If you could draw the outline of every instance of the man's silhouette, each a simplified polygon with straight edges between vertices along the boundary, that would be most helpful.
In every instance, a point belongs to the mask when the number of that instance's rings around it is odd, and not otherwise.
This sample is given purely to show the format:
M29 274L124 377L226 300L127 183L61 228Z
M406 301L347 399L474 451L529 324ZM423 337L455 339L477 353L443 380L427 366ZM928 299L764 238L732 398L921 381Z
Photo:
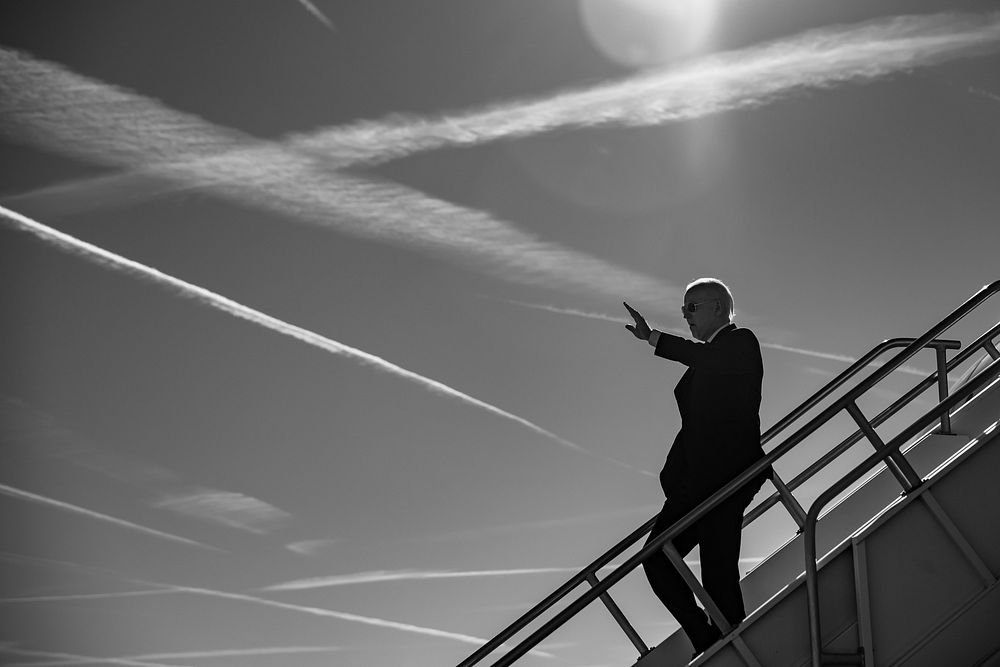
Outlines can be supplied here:
M680 518L764 455L761 447L759 414L763 368L759 343L752 331L732 324L733 302L731 291L722 282L708 277L689 284L681 311L696 341L651 329L638 311L624 304L634 321L625 328L655 348L655 355L685 364L688 368L674 390L682 425L669 451L659 478L666 500L648 539L665 531ZM743 513L769 473L765 472L672 540L682 557L699 544L703 586L730 623L737 624L745 618L738 567ZM642 564L653 591L683 628L695 648L695 656L711 646L722 634L695 603L695 597L674 567L660 550Z

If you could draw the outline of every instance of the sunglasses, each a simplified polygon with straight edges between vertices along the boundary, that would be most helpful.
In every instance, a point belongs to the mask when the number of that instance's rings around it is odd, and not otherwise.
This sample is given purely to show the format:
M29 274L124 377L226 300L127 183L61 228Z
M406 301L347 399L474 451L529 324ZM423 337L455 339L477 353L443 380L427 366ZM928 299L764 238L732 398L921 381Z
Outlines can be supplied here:
M694 302L683 304L681 307L682 312L689 313L695 313L698 309L698 307L704 304L714 302L719 300L717 299L710 299L699 302Z

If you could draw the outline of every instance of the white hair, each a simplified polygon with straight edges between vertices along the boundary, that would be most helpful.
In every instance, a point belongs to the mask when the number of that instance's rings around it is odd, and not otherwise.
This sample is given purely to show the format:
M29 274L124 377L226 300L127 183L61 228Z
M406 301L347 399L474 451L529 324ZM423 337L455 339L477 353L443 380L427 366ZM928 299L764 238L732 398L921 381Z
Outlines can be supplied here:
M715 278L708 277L704 278L700 278L687 285L686 291L697 289L711 293L713 298L717 298L722 304L727 311L730 318L734 316L734 300L731 291L726 284Z

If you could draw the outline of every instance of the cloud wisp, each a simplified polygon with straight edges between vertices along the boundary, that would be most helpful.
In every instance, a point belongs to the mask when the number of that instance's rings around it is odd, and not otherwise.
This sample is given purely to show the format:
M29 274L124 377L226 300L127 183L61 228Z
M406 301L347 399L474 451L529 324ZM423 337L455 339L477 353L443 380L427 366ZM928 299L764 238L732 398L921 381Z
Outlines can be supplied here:
M712 55L668 68L653 70L616 82L525 101L517 101L434 117L397 116L387 121L369 121L291 137L287 144L325 156L340 166L379 163L423 151L524 137L558 129L604 126L649 126L694 119L717 113L766 105L797 91L872 81L889 75L1000 51L1000 12L977 14L952 13L884 18L857 24L826 27L745 49Z
M209 188L214 193L351 234L444 251L508 280L579 289L608 296L628 294L656 301L676 295L676 288L594 258L537 239L490 215L438 200L399 185L381 184L320 168L382 162L421 151L522 137L568 127L657 125L767 104L793 92L870 81L897 73L1000 50L1000 12L982 14L942 14L888 18L855 25L822 28L771 43L715 55L588 89L430 118L397 117L389 121L368 121L290 137L282 144L261 142L166 108L156 102L86 78L7 49L0 49L0 91L7 102L0 105L0 113L16 139L67 154L136 171L99 180L101 197L88 196L93 184L88 181L42 192L50 208L56 195L70 197L73 210L111 200L110 192L129 198L144 188L146 196L182 188ZM8 200L30 206L31 197Z
M168 108L156 101L74 73L65 68L0 46L0 130L14 140L65 155L132 171L45 190L41 194L8 198L4 203L29 209L39 203L47 215L102 207L118 199L132 200L181 189L202 189L242 205L250 205L334 231L447 256L456 262L511 282L604 295L635 294L656 303L672 294L676 288L649 277L538 237L492 215L447 202L398 184L380 182L334 171L317 158L275 142L266 142Z
M122 455L95 446L73 433L53 417L15 397L0 394L0 440L7 436L12 446L21 446L26 452L68 462L75 466L128 486L147 500L147 504L155 508L264 535L292 516L267 502L240 493L184 484L175 473L159 465L131 460Z
M201 287L184 281L44 225L0 206L0 222L30 234L64 251L105 267L168 289L177 295L292 338L337 356L348 358L363 365L412 382L433 393L453 399L524 427L564 448L600 461L647 475L653 474L612 458L595 453L552 432L527 419L460 391L448 385L404 368L375 355L339 342L271 316Z
M186 538L168 533L66 502L19 489L0 483L0 494L20 500L52 507L131 530L137 532L178 543L210 550L218 550L217 548Z
M267 503L241 493L220 491L212 489L203 489L194 492L179 494L172 494L156 502L153 507L170 510L183 515L203 519L262 535L292 516L291 515Z
M995 102L1000 102L1000 94L995 93L978 87L969 87L968 92L974 96Z

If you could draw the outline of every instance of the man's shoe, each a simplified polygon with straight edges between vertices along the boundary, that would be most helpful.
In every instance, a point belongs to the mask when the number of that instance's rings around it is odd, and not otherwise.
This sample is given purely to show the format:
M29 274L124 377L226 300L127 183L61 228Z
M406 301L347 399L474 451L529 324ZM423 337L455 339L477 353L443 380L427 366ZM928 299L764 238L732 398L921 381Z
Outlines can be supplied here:
M696 642L692 641L694 651L691 660L694 660L717 642L722 636L721 632L713 625L710 625L705 635Z

